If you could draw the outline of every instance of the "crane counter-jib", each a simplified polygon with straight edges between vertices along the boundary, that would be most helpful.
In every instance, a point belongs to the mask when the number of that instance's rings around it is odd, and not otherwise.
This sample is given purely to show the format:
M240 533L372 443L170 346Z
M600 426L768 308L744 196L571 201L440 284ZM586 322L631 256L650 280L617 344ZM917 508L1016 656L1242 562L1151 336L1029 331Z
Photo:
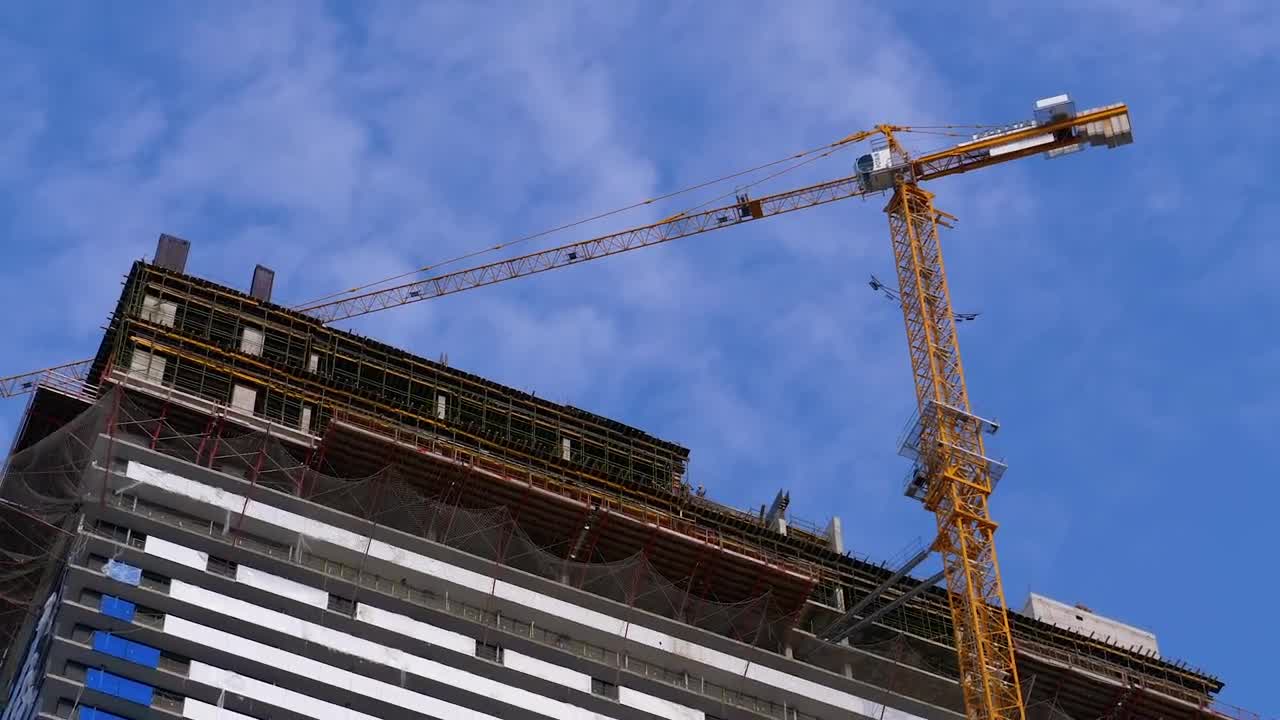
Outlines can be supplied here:
M888 145L861 156L857 162L858 175L864 187L871 191L889 190L899 181L921 182L1042 153L1051 158L1092 145L1119 146L1133 141L1127 106L1121 102L1076 114L1068 97L1058 96L1051 105L1037 106L1037 113L1043 117L979 133L951 147L909 158L893 138L899 131L910 128L882 127L882 132L891 139Z
M1082 149L1087 145L1103 145L1114 147L1132 142L1132 134L1127 104L1119 103L1079 113L1072 111L1050 116L1046 121L1026 125L992 135L980 136L947 149L922 155L911 161L916 181L923 181L1041 153L1051 158L1072 150Z

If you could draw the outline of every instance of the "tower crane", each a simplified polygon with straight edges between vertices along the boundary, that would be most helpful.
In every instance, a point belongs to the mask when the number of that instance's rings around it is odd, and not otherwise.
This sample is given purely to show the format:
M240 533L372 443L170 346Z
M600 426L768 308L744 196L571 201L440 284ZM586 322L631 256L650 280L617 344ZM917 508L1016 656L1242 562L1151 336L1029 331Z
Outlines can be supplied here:
M887 125L849 135L830 146L834 148L870 140L870 151L858 157L852 175L755 199L740 193L734 203L712 209L679 213L654 223L466 269L296 308L325 324L472 289L849 198L887 193L887 212L898 286L894 294L903 313L918 414L903 450L915 461L906 492L935 515L938 533L931 547L940 554L948 593L964 703L969 720L1021 720L1025 718L1010 626L994 543L996 526L987 503L1004 466L986 457L983 435L998 427L971 412L956 332L957 316L952 309L938 227L951 227L955 217L935 207L933 194L919 186L924 182L1036 155L1053 158L1094 146L1115 147L1133 142L1127 105L1115 104L1078 112L1067 94L1038 100L1031 119L991 129L944 149L913 157L899 140L911 127ZM0 397L24 394L48 379L82 374L88 360L0 380ZM875 290L885 286L873 277Z

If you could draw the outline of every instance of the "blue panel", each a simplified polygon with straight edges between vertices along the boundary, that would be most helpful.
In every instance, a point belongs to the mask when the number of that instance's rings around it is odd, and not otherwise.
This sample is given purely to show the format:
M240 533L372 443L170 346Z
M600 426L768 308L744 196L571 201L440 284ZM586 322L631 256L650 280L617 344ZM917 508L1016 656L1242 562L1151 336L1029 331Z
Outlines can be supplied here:
M160 650L137 642L125 641L127 643L125 658L133 663L152 668L158 668L160 657Z
M158 667L160 653L158 649L136 642L128 640L104 631L96 631L93 635L93 649L100 652L127 660L134 663L154 668Z
M137 567L111 559L106 562L103 568L104 574L118 581L126 583L135 586L139 585L141 578L141 569Z
M128 719L105 711L90 707L80 707L78 713L78 720L128 720Z
M86 685L88 689L95 690L146 706L150 706L154 690L151 686L128 679L97 668L88 669Z
M87 673L86 680L86 686L88 689L100 691L107 694L118 695L118 677L97 668L90 668Z
M149 685L120 677L119 696L127 700L146 706L151 706L153 699L153 688Z
M136 608L135 604L117 597L108 595L104 595L101 600L100 605L100 611L106 615L130 622L134 619Z
M94 650L115 655L111 650L115 638L108 633L100 631L95 631L92 636L92 646Z

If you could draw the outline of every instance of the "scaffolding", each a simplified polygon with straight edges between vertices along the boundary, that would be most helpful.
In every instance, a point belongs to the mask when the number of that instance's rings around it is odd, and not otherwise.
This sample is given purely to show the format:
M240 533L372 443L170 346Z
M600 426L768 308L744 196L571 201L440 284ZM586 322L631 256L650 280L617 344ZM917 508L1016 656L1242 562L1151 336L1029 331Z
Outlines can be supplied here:
M517 456L587 483L621 486L650 493L671 492L683 478L689 450L589 412L551 402L362 337L323 326L315 319L192 277L137 261L127 277L125 287L90 374L95 383L115 365L217 403L232 404L239 400L260 417L308 432L325 426L335 413L345 409L440 434L478 449Z

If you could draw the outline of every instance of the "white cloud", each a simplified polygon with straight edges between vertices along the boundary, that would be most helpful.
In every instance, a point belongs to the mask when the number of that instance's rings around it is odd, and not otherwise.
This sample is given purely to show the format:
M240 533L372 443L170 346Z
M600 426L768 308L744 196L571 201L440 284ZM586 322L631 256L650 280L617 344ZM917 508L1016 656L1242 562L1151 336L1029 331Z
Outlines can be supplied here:
M38 139L47 127L48 119L43 103L44 91L40 83L38 68L28 55L27 48L12 44L0 37L0 63L6 70L0 77L0 184L6 184L18 178L28 169L29 155Z
M168 126L168 119L164 111L144 96L140 94L128 99L128 106L119 109L118 117L105 119L91 134L90 149L103 163L113 163L134 160L139 153L155 145Z
M201 193L245 207L305 213L310 218L341 222L347 218L353 195L362 179L367 147L366 131L331 88L334 77L321 61L320 67L280 68L267 70L233 95L225 97L190 119L154 181L168 194Z

